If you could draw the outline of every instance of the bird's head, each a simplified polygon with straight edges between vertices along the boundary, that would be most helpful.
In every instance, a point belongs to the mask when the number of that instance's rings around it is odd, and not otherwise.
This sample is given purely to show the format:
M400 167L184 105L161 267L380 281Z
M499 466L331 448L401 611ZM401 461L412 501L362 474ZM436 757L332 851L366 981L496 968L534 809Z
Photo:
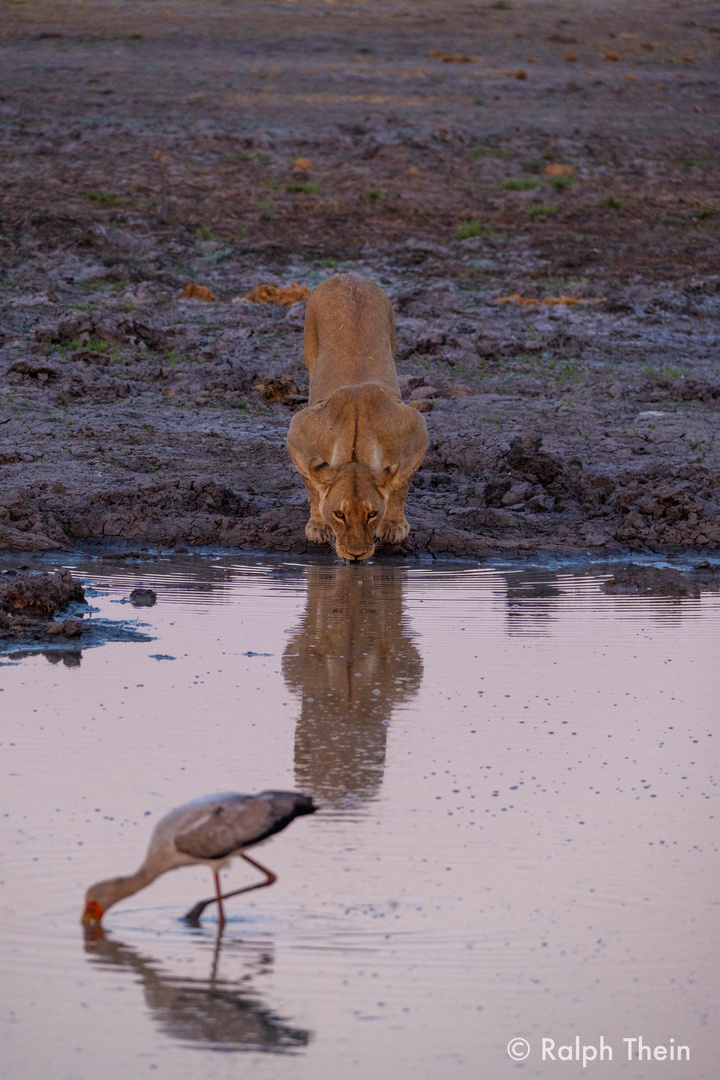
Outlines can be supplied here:
M96 899L86 899L85 907L82 918L82 922L86 924L100 924L104 913L104 910Z
M90 887L87 891L85 897L85 906L82 918L84 924L95 924L99 925L106 911L125 894L118 889L118 879L108 881L104 881Z

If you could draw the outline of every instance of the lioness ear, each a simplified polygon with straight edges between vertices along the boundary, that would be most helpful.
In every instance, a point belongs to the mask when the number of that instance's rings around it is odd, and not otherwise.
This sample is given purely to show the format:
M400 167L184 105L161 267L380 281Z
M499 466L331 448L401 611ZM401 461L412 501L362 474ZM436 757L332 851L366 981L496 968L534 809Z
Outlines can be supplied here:
M310 460L308 464L308 468L312 479L316 482L325 485L330 485L336 477L337 473L336 469L320 457L317 457Z
M374 475L375 481L377 485L381 490L388 486L394 479L399 469L399 464L394 464L378 471Z

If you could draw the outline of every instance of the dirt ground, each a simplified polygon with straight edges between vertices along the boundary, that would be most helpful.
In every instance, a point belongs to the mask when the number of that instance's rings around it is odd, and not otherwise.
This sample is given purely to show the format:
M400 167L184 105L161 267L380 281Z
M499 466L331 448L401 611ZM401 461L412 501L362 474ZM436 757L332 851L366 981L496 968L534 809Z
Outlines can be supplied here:
M720 548L720 283L718 255L720 140L720 9L715 4L434 0L262 0L50 3L45 0L3 0L0 48L0 549L39 552L102 540L136 549L210 544L271 551L307 551L305 492L283 446L291 411L303 405L302 301L291 307L242 299L256 285L314 284L350 269L375 278L393 299L398 323L398 367L407 396L424 401L432 445L407 499L412 530L403 553L473 555L502 551L707 551ZM297 384L289 396L270 404L253 387L264 378L287 376ZM190 282L209 289L215 300L178 297Z

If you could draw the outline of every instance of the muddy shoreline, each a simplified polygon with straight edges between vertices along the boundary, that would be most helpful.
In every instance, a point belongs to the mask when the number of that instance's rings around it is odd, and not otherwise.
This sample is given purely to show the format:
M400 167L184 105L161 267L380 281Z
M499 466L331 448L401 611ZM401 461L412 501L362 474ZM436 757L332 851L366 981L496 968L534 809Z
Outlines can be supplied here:
M0 94L0 552L61 552L104 542L111 549L226 547L243 551L325 556L305 539L306 495L283 446L286 427L308 388L301 357L303 307L243 300L258 284L313 286L331 274L351 269L376 279L393 299L398 327L398 366L407 399L424 402L432 446L407 498L412 532L403 547L379 550L379 557L563 555L708 554L720 548L720 426L718 226L718 33L701 6L597 4L585 12L520 1L476 10L428 3L365 6L197 3L168 6L162 21L149 4L97 3L89 11L42 4L9 7L0 35L3 72ZM270 403L254 386L290 375L296 392ZM210 290L213 301L178 296L190 282Z

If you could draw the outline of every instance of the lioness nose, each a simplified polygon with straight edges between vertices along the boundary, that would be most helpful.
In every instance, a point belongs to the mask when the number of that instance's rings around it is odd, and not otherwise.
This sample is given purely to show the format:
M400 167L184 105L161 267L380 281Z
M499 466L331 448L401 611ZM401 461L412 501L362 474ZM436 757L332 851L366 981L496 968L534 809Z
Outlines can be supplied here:
M359 561L363 559L368 558L374 553L374 547L373 547L360 552L354 552L349 549L348 548L347 555L350 561Z

